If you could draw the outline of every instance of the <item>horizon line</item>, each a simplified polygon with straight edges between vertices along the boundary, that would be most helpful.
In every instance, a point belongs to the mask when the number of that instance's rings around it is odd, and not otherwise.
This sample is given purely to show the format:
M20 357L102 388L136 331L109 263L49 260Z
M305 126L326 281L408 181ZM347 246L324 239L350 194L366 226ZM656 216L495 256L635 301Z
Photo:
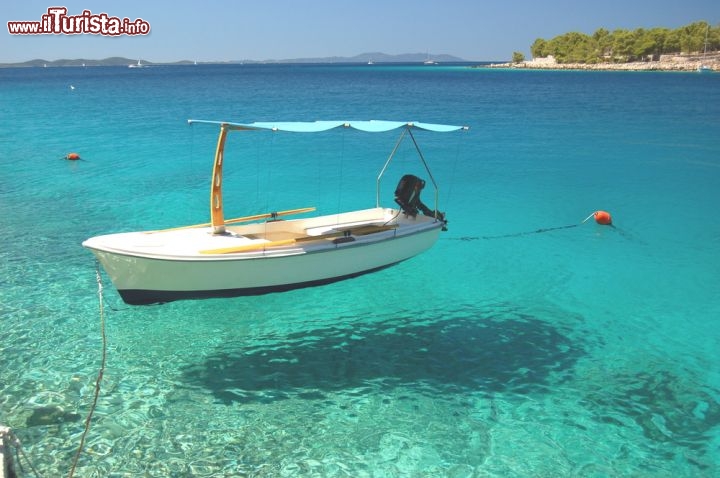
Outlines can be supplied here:
M359 54L348 56L339 55L274 59L251 59L214 60L186 59L157 61L141 58L115 55L101 58L84 58L84 57L48 59L40 57L13 61L0 61L0 65L18 65L35 62L55 63L60 62L75 62L82 61L91 62L114 61L130 61L135 62L140 61L150 64L199 63L206 64L239 63L245 62L252 63L284 63L295 62L299 63L308 62L326 63L339 62L363 62L367 61L380 62L407 61L422 61L426 60L450 62L462 62L491 61L487 60L466 59L445 53L431 54L417 52L412 53L389 54L381 52L364 52ZM393 60L401 57L414 57L407 60Z

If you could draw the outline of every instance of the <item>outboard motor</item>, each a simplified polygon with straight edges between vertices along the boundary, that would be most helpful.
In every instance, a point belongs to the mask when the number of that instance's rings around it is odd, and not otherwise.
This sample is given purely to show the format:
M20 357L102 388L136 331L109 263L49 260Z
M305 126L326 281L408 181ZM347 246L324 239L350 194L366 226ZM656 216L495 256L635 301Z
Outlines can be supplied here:
M446 222L444 213L439 211L434 211L427 207L420 199L420 194L425 185L425 181L418 177L413 175L407 174L401 178L395 191L395 201L407 216L414 217L421 211L425 216L434 217L443 222Z

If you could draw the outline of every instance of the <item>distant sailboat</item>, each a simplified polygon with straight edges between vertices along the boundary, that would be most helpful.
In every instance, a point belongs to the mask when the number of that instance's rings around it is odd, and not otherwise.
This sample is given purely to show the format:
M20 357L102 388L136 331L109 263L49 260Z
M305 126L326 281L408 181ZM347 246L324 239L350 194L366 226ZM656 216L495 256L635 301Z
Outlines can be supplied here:
M422 63L425 65L437 65L438 63L430 58L429 54L426 53L426 60Z
M140 58L137 63L138 64L129 64L128 67L131 68L143 68L144 66L141 62Z
M706 33L704 45L704 49L702 61L698 67L698 72L703 73L709 73L713 71L713 70L710 66L706 64L706 57L708 40L709 26L708 24L706 31Z

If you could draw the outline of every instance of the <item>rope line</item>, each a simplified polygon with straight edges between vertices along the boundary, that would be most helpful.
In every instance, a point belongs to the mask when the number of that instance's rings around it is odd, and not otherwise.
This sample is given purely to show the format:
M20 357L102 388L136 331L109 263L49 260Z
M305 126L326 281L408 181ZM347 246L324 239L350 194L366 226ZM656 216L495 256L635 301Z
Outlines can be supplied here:
M87 435L89 431L93 414L96 408L100 391L100 386L104 373L106 363L107 347L107 342L105 330L105 322L103 302L103 289L99 263L96 263L96 278L98 286L98 292L100 323L102 342L102 354L101 365L97 376L93 401L85 422L85 426L77 452L73 461L72 467L69 474L69 478L72 478L75 472L79 458L82 453Z
M448 238L451 239L464 241L483 240L487 240L507 238L517 237L548 232L557 230L567 229L577 227L581 224L573 224L571 225L562 226L547 228L543 228L532 231L521 232L501 235L489 236L465 236L457 238Z
M20 440L12 430L7 430L7 435L5 436L11 440L10 446L11 444L15 449L16 461L20 467L21 472L25 472L24 471L20 457L24 458L27 463L35 476L40 478L41 476L36 469L33 464L29 457L25 454Z
M486 240L508 238L518 237L530 235L565 229L575 228L584 224L589 220L594 217L597 223L618 230L612 223L610 213L598 210L590 214L582 221L580 223L561 226L537 229L533 231L529 231L491 236L467 236L452 238L448 239L455 240L467 241L480 240Z
M597 211L591 214L580 223L554 227L542 228L531 231L527 231L500 235L486 236L472 236L452 237L447 239L454 240L467 241L500 239L507 238L511 238L543 233L559 230L574 228L585 224L590 218L595 217L599 224L610 227L625 236L624 232L611 223L609 213L602 211ZM596 214L606 214L605 219L609 222L599 222L597 218Z

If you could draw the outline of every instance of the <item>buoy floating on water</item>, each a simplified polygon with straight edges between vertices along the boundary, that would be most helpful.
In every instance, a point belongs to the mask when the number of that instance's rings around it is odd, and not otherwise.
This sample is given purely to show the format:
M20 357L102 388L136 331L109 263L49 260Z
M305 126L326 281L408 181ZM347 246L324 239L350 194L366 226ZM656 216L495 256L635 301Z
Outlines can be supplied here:
M65 157L66 160L75 161L79 160L81 159L79 154L75 152L70 152L72 153L68 153Z
M612 223L612 219L610 213L606 211L599 210L594 212L593 215L596 222L597 223L601 225L611 225Z
M599 210L592 213L584 220L580 223L583 224L589 220L590 218L594 218L597 224L604 225L612 225L612 219L610 213L606 211Z

